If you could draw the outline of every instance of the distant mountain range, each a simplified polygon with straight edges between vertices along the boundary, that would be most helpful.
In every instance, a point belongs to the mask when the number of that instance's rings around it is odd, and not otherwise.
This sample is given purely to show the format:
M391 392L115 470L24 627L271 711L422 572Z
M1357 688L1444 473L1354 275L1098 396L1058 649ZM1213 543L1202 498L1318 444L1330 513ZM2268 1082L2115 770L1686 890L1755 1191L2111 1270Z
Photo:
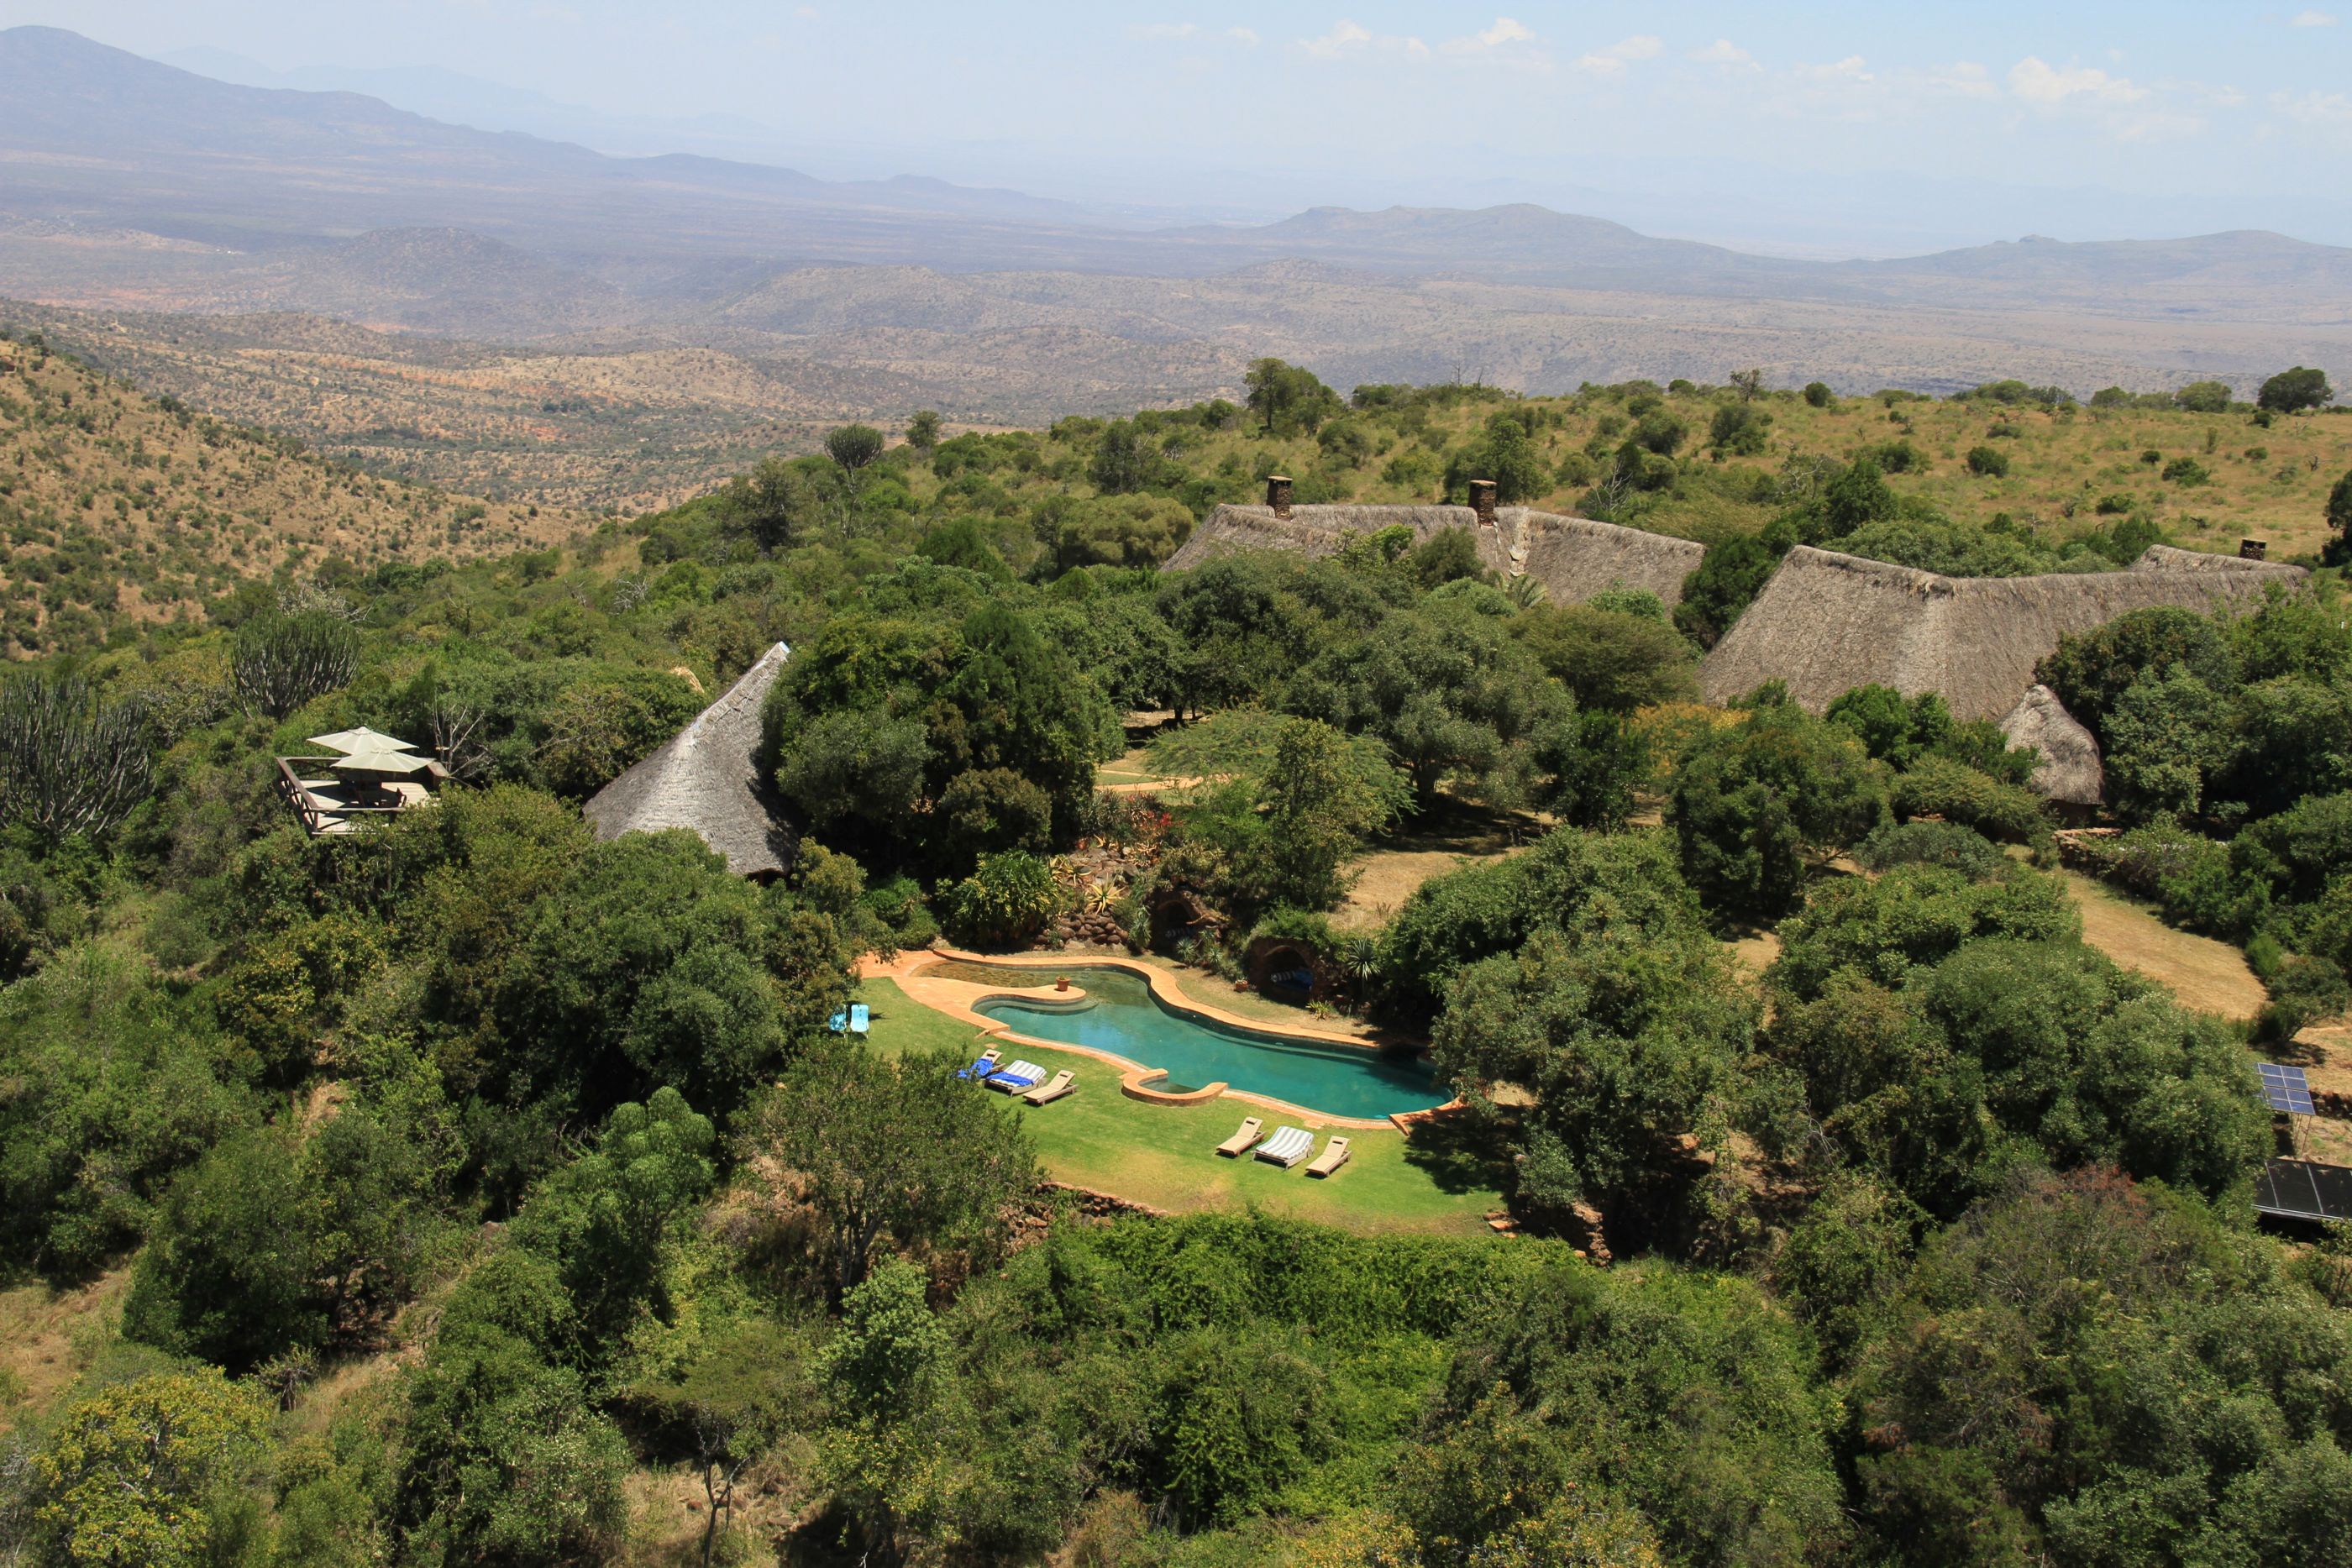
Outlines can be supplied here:
M1752 364L1777 378L1941 390L2010 372L2087 390L2112 381L2158 386L2214 375L2244 387L2288 361L2352 370L2352 251L2250 230L2173 239L2072 243L2035 237L1895 260L1825 261L1758 256L1529 204L1368 211L1320 206L1262 226L1150 227L1074 204L917 177L835 183L778 166L694 155L613 156L571 142L436 120L364 94L226 83L49 27L0 30L0 297L68 308L58 330L101 321L87 351L170 378L177 394L204 402L207 380L254 386L253 331L174 333L173 315L265 317L329 364L327 323L446 341L446 351L371 338L370 418L401 427L394 394L427 360L496 380L509 420L539 402L656 395L660 377L691 366L690 384L658 392L663 408L712 388L733 441L837 411L887 416L929 402L953 417L1005 422L1234 392L1249 359L1272 352L1307 364L1335 382L1475 375L1537 392L1634 375L1714 380ZM233 402L242 415L296 419L307 370ZM592 473L563 493L584 500L608 492ZM682 433L673 475L691 471L693 443Z

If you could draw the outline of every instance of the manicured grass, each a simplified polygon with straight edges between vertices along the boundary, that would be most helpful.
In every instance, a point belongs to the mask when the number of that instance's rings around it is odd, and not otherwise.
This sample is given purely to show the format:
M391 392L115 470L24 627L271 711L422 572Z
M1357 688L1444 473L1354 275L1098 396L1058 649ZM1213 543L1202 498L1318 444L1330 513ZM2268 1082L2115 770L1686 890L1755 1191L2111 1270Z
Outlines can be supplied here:
M1174 1211L1241 1205L1359 1230L1481 1231L1484 1215L1502 1205L1484 1160L1388 1130L1339 1129L1351 1139L1351 1157L1336 1176L1321 1180L1253 1159L1223 1159L1212 1152L1248 1114L1260 1116L1269 1134L1284 1119L1240 1100L1223 1099L1196 1106L1153 1106L1120 1094L1118 1070L1097 1058L1025 1043L1007 1050L1054 1072L1067 1067L1077 1074L1078 1091L1047 1106L1033 1107L978 1088L1022 1119L1049 1175L1059 1180ZM970 1048L976 1056L980 1031L913 1001L893 981L869 978L860 992L872 1009L871 1045L887 1052Z

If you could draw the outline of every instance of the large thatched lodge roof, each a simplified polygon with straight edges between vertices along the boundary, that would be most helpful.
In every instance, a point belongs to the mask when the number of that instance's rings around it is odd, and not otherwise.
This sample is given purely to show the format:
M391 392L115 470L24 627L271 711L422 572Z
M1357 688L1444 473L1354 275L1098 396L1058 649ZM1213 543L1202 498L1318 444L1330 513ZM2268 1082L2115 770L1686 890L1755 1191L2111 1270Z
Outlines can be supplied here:
M667 743L621 775L588 801L583 810L601 840L630 832L684 828L696 831L740 875L772 875L786 870L793 850L792 835L772 809L772 791L760 778L754 757L761 738L761 710L765 696L790 653L781 641L769 649L739 680Z
M1482 526L1479 513L1470 507L1305 505L1288 507L1286 516L1264 504L1219 506L1168 562L1166 570L1185 570L1230 551L1255 549L1283 549L1314 558L1338 553L1354 537L1397 526L1408 527L1420 539L1447 528L1469 528L1486 565L1507 577L1524 574L1541 582L1554 603L1578 603L1614 586L1653 591L1669 607L1679 601L1684 580L1704 556L1704 547L1692 541L1522 507L1496 507L1493 524Z
M1801 545L1790 551L1767 585L1701 665L1701 685L1707 701L1724 703L1777 678L1797 701L1817 711L1852 687L1874 682L1907 694L1937 691L1957 716L2000 718L2033 684L2033 667L2066 633L2084 632L2136 609L2175 605L2203 611L2258 597L2267 583L2302 580L2300 568L2157 547L2129 570L1962 580Z

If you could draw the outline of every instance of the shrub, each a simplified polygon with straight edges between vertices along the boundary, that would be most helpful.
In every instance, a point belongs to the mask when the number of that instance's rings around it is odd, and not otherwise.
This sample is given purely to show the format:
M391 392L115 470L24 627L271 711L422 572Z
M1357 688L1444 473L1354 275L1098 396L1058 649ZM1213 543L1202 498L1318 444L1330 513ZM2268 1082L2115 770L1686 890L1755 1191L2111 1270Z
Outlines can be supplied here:
M1979 444L1969 449L1965 457L1966 465L1971 473L1983 476L1995 477L2006 477L2010 471L2010 459L1998 449L1983 444Z
M2206 483L2210 477L2210 473L2203 465L2192 457L2180 456L2164 465L2159 476L2166 482L2187 486L2195 486Z
M1057 893L1049 865L1034 854L1016 850L982 856L973 873L955 884L946 898L945 925L957 940L976 946L1012 948L1025 946L1038 936L1055 912Z
M1807 384L1803 390L1803 398L1808 405L1816 408L1826 407L1834 401L1834 392L1825 382L1815 381Z
M2186 411L2203 413L2218 413L2227 412L2232 399L2231 389L2227 382L2209 380L2193 382L2178 390L2172 396L2176 404Z
M1895 781L1894 809L1906 819L1930 814L1976 830L1990 837L2011 842L2029 842L2046 829L2040 799L2026 788L2001 783L1969 767L1941 756L1927 755Z

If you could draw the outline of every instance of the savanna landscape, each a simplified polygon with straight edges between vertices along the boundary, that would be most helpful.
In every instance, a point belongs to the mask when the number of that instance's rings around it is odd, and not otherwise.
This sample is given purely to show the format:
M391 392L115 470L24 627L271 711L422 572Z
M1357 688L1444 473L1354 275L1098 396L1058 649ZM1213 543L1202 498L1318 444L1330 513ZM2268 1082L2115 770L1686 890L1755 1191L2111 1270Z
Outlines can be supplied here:
M6 208L0 224L0 1554L31 1568L1420 1568L2336 1564L2352 1509L2352 1210L2327 1207L2352 1157L2352 450L2336 249L2269 236L2008 244L1906 259L1775 259L1538 209L1342 211L1177 226L1007 191L607 153L425 119L358 93L247 88L36 26L0 34Z

